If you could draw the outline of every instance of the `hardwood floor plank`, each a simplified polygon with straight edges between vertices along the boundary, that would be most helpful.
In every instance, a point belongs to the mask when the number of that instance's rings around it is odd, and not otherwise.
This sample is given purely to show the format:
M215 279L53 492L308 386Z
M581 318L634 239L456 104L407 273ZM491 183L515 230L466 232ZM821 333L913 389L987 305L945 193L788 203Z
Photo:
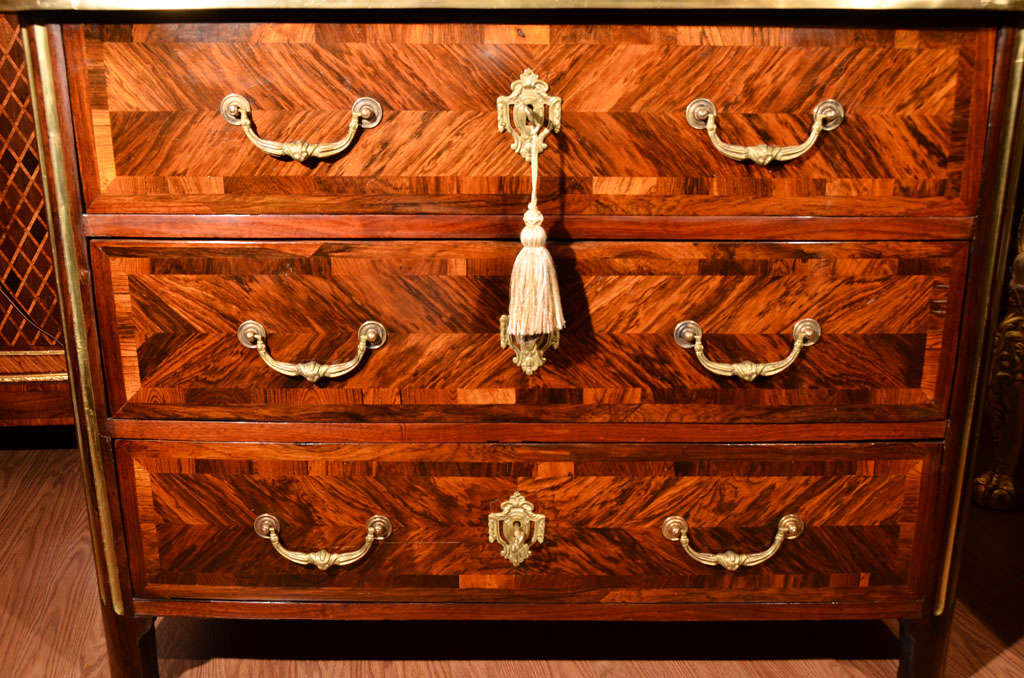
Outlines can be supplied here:
M104 650L94 574L79 474L79 459L76 451L5 451L0 456L0 521L5 527L6 538L0 544L0 596L0 664L10 676L74 676L97 675L92 667L104 667L95 660L96 654Z

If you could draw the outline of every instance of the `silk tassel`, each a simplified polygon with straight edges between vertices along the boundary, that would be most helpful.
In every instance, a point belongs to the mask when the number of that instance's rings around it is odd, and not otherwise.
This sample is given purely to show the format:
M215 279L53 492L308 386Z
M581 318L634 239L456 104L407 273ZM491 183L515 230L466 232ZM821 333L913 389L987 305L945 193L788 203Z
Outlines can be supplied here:
M535 129L531 139L531 168L532 188L531 199L524 217L524 227L519 235L523 247L517 255L511 274L508 334L519 337L552 333L565 327L556 272L553 260L546 246L546 232L542 225L544 217L537 207L538 162L537 133Z

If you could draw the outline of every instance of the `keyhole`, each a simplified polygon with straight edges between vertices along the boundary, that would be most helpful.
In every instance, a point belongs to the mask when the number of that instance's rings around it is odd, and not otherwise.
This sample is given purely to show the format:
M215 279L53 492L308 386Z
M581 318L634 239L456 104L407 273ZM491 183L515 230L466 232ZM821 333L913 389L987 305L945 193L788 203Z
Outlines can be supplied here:
M525 106L528 113L529 123L531 127L539 127L543 126L545 117L545 112L543 104L535 108L534 104L526 104Z

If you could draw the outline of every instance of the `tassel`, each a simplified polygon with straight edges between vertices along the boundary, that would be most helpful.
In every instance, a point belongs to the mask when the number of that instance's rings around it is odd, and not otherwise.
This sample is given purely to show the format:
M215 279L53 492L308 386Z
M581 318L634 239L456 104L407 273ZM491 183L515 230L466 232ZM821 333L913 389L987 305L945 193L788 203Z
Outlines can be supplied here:
M542 226L543 216L537 207L538 162L537 131L535 126L531 141L531 157L532 191L531 200L524 215L524 226L519 237L523 246L518 254L513 266L511 278L507 334L518 337L553 333L565 327L556 273L553 260L546 246L546 232Z

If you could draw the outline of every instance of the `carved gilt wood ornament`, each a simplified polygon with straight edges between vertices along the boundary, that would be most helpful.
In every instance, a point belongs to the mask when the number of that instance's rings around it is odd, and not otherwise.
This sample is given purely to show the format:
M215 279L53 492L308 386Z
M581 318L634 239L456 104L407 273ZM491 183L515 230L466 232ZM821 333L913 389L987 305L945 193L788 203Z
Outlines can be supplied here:
M1007 314L998 327L993 340L992 369L986 409L989 439L994 451L994 462L991 469L975 478L973 492L975 502L989 508L1005 510L1016 506L1015 475L1024 443L1024 239L1013 263Z

